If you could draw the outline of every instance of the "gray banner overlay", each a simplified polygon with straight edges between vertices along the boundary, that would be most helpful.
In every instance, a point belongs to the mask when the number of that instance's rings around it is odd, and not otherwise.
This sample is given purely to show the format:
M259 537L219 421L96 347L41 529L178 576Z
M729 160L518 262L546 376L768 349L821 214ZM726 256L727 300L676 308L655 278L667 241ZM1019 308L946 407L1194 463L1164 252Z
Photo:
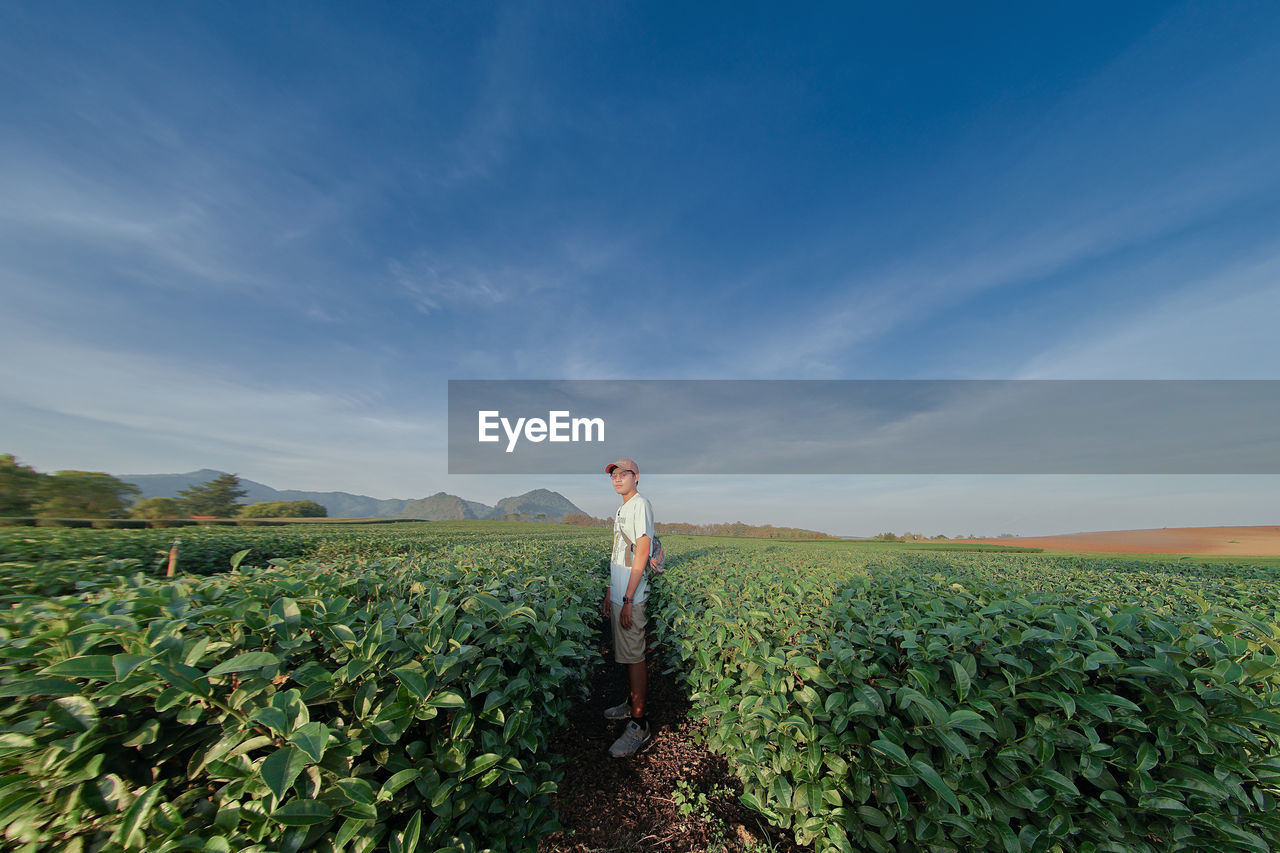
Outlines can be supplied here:
M1280 380L598 380L508 381L454 380L449 382L449 474L569 474L602 472L605 464L619 457L635 458L644 473L682 474L1280 474Z

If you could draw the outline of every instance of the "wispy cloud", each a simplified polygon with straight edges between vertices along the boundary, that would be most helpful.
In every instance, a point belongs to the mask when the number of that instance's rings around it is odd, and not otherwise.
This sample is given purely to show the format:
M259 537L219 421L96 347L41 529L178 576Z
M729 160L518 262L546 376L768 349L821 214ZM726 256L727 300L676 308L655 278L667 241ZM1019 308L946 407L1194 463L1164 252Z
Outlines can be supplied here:
M531 56L535 12L519 4L508 4L500 8L496 29L479 48L480 86L465 122L450 146L451 158L432 177L445 190L456 190L476 180L491 181L506 162L513 143L513 137L527 127L526 123L533 120L542 96L535 82L536 67Z
M418 263L411 269L401 262L393 261L388 265L393 278L418 311L424 314L431 314L446 308L492 307L506 300L511 291L512 280L509 276L501 285L488 272L472 269L446 272L427 262Z
M1099 321L1046 348L1019 371L1018 378L1180 379L1280 379L1275 357L1275 319L1280 316L1280 255L1272 254L1261 259L1240 263L1189 280L1171 275L1173 287L1145 311Z
M383 494L390 485L406 487L414 480L444 475L443 432L443 417L433 413L425 401L397 400L394 407L366 395L320 390L280 379L250 379L204 365L146 357L26 335L6 323L0 349L0 397L26 413L21 430L11 421L5 433L13 453L32 455L31 447L39 447L44 457L77 453L62 440L42 434L42 429L51 422L73 420L88 423L117 437L117 456L133 453L149 444L163 444L173 456L183 456L192 467L242 467L279 476L287 473L298 487L333 487L337 481ZM109 454L95 461L102 468L124 470Z
M45 246L58 245L63 254L79 255L89 269L99 274L112 268L135 272L135 280L171 288L190 285L240 288L250 285L256 277L234 261L238 253L228 243L223 222L193 194L174 195L167 189L148 187L141 182L112 181L76 173L73 167L30 158L11 163L0 178L8 190L0 197L0 229L27 246L25 252L16 247L8 253L8 264L39 262L48 256Z

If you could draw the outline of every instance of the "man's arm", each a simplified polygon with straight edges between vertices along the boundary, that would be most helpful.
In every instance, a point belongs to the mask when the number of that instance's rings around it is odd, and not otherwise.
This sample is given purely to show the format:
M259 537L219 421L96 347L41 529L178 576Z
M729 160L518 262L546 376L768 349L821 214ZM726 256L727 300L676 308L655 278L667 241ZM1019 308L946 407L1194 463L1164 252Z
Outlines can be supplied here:
M643 535L635 542L633 561L631 568L631 572L626 592L627 599L633 597L639 585L648 562L651 545L651 541L649 535Z
M649 535L643 535L635 542L633 562L626 592L626 597L619 615L619 621L623 628L630 628L631 622L632 606L629 600L633 597L639 585L648 561L651 544Z

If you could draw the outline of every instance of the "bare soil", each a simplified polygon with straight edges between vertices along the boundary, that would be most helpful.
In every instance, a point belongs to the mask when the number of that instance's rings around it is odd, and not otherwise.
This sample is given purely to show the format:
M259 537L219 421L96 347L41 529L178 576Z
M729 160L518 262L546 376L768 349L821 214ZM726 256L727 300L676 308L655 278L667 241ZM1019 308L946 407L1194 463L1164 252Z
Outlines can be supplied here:
M1280 556L1280 526L1231 526L1223 527L1169 528L1092 532L1036 537L1021 537L975 540L995 544L1034 547L1056 550L1115 553L1144 553L1240 556Z
M707 722L691 718L688 698L676 676L666 673L650 638L648 694L646 706L653 738L638 755L614 760L607 751L626 723L605 720L603 712L627 697L627 683L624 668L614 662L606 626L599 639L600 662L595 668L589 700L571 709L569 726L551 743L551 751L565 757L564 779L554 800L563 829L541 840L539 853L602 853L606 851L683 852L700 851L801 853L812 849L795 844L790 832L771 826L736 799L743 788L724 758L707 751L700 736Z

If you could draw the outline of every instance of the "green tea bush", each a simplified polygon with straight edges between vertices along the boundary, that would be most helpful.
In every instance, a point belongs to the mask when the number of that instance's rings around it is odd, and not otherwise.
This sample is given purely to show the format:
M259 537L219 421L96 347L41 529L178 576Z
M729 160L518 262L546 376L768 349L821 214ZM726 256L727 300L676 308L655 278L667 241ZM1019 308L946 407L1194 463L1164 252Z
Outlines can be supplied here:
M314 563L284 565L167 582L132 576L78 596L21 603L0 615L0 824L9 849L86 851L165 850L227 851L533 849L540 835L557 827L548 801L558 778L546 752L549 735L564 724L567 706L582 694L595 628L598 549L550 542L539 546L497 549L460 545L431 561L407 560L360 566Z
M118 577L147 571L149 567L134 559L116 559L108 557L92 557L69 560L53 560L36 563L28 562L0 562L0 605L9 606L21 602L71 594L79 590L93 589L105 585L114 585Z
M708 718L708 745L729 757L744 785L743 801L821 850L1265 850L1280 844L1276 800L1280 793L1280 625L1208 601L1192 615L1183 609L1185 590L1157 584L1150 591L1165 613L1132 604L1136 589L1125 587L1118 606L1095 584L1085 595L1022 594L1018 584L994 579L999 561L942 576L934 558L868 563L853 557L812 566L786 550L745 560L731 552L676 564L664 580L658 624L669 624L665 638L693 693L696 712ZM1046 578L1047 564L1009 557L1011 573Z
M271 559L304 557L314 552L325 537L342 537L342 531L286 530L246 530L238 528L190 528L177 533L158 530L34 530L20 529L0 533L0 562L24 562L39 563L101 557L136 561L160 570L167 565L167 557L174 538L179 540L179 570L201 574L226 571L234 554L247 548L252 552L251 562L262 564Z

